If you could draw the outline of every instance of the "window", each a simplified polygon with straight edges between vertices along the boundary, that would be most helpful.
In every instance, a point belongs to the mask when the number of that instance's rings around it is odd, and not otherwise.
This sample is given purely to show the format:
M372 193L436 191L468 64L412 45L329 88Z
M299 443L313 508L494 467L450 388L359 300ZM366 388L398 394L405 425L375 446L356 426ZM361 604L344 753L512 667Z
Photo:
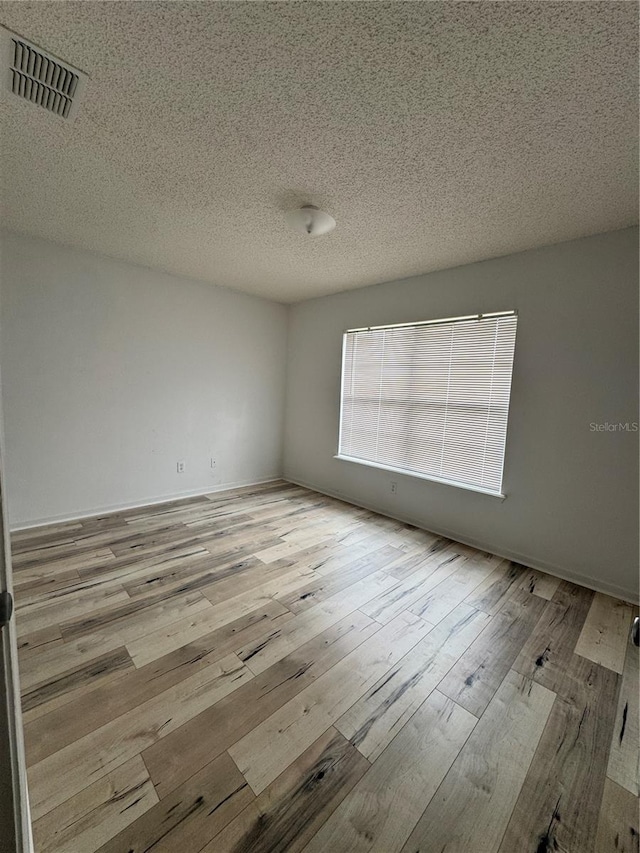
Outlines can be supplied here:
M413 474L499 495L501 491L511 381L517 321L515 311L420 323L351 330L344 334L339 457Z

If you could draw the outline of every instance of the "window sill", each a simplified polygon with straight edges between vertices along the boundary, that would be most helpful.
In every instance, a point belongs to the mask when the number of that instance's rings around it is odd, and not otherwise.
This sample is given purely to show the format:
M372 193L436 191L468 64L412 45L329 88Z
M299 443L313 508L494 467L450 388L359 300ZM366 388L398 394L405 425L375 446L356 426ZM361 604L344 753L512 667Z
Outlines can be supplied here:
M430 481L490 496L502 500L506 500L506 495L502 493L497 492L472 485L407 470L345 455L337 454L333 458L340 460L378 469L409 477Z

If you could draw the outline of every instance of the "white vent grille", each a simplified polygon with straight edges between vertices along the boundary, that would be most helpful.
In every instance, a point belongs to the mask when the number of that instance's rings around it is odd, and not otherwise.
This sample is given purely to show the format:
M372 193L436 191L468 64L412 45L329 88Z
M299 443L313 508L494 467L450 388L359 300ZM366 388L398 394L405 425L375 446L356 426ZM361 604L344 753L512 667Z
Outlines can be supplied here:
M65 119L69 118L75 110L85 78L83 73L47 53L16 34L4 30L2 34L3 38L3 63L8 69L8 88L12 93Z

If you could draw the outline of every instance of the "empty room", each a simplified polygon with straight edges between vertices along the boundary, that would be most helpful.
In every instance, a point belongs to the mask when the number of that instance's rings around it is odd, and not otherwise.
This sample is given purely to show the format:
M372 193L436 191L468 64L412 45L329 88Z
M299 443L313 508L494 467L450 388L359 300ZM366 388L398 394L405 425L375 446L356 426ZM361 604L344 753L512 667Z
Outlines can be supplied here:
M0 2L0 125L2 225L0 232L0 637L0 853L639 853L638 148L638 2L284 0L280 2L114 2Z

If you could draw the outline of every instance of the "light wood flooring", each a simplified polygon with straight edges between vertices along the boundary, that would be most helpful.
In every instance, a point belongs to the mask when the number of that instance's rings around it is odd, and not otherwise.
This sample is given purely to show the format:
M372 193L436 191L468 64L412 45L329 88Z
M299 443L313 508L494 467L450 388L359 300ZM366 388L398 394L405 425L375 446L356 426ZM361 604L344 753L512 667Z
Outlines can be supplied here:
M35 842L38 853L369 853L638 853L638 650L628 642L633 606L281 481L272 484L15 533L13 549L26 745Z

